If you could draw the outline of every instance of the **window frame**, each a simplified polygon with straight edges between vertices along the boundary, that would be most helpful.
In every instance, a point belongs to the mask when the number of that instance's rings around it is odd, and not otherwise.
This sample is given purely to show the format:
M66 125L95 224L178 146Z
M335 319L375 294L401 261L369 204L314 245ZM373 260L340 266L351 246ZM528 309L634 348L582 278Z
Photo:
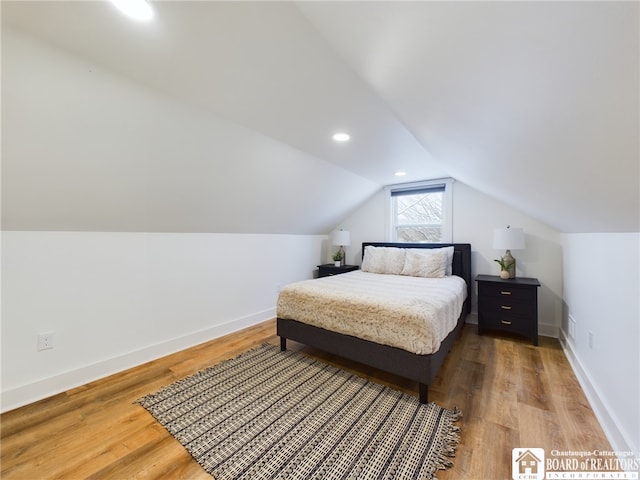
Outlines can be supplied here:
M385 221L386 240L392 242L405 243L397 240L397 230L396 213L394 207L394 193L436 189L440 189L444 187L442 207L442 238L436 242L423 242L426 243L453 243L453 185L455 181L453 178L444 178L425 181L407 183L390 185L385 187L386 199L386 223Z

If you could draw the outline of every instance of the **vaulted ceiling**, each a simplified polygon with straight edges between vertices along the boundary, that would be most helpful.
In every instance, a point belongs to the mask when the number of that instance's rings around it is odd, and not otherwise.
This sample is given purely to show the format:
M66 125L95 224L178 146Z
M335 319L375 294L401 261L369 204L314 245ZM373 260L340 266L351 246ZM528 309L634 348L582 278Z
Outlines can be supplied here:
M564 232L640 231L639 109L640 55L639 2L219 2L155 1L155 19L146 25L129 21L106 2L3 2L3 221L5 228L318 233L326 232L383 185L397 182L394 171L406 170L405 180L454 177ZM69 146L74 142L104 142L104 128L87 126L86 117L111 114L124 81L129 83L123 98L139 87L133 108L109 134L125 149L87 152ZM82 77L79 64L111 79L103 91L94 84L60 87L66 78ZM157 119L153 127L140 127L148 116L134 122L144 139L132 141L127 133L143 102ZM61 109L63 124L71 107L77 114L75 129L55 124L55 108ZM53 50L35 61L35 50L25 34ZM338 129L351 133L352 141L339 145L329 138ZM104 91L115 98L95 104ZM65 74L47 74L65 63ZM29 130L50 132L34 139ZM75 105L81 93L89 106ZM148 141L158 143L150 155ZM240 198L231 208L228 197ZM172 119L159 118L170 111Z

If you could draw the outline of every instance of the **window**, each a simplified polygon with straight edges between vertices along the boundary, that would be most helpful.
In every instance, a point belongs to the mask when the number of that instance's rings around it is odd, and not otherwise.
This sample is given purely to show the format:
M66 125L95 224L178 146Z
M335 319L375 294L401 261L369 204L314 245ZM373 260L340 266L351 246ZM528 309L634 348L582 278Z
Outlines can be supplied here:
M443 180L400 185L395 185L388 187L390 212L390 240L397 242L422 243L452 242L452 179Z

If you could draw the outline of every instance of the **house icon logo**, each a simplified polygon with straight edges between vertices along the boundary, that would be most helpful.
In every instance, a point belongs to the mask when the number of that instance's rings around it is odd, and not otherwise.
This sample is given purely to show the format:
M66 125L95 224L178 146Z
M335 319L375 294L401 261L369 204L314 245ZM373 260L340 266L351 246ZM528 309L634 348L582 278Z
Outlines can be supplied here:
M540 448L514 448L512 451L512 480L544 480L545 475L544 462L544 449Z

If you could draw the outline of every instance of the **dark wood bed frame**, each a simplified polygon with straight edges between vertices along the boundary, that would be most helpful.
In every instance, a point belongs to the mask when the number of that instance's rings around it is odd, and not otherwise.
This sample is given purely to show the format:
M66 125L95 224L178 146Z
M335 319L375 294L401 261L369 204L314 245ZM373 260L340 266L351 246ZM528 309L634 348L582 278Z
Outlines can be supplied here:
M277 334L280 338L281 351L285 351L287 338L332 354L348 359L418 382L419 402L428 403L428 387L433 381L465 322L467 316L471 310L471 244L423 244L367 242L362 244L363 255L366 246L410 248L436 248L454 246L453 274L463 278L467 285L467 297L460 316L455 327L442 342L438 351L432 354L422 355L412 353L405 350L376 343L355 337L326 330L294 320L277 318Z

